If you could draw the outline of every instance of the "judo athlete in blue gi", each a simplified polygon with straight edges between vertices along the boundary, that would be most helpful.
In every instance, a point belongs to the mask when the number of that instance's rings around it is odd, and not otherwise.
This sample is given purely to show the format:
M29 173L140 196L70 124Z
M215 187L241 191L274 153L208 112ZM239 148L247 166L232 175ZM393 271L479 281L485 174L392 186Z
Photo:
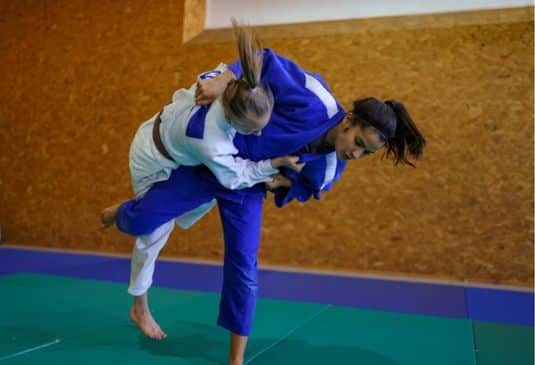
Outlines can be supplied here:
M242 364L244 352L253 320L258 288L257 256L260 234L263 202L267 187L274 192L276 205L281 207L293 200L306 201L312 197L319 199L321 191L330 189L333 183L341 177L348 160L359 159L384 147L386 156L398 163L413 165L406 157L420 158L426 142L402 104L392 100L384 102L374 98L366 98L354 101L352 112L346 113L320 77L302 70L298 65L269 49L265 49L262 70L262 82L272 91L275 103L270 120L260 136L236 134L234 143L241 157L256 161L287 155L298 155L307 165L299 172L283 169L276 181L238 190L230 190L221 185L207 168L182 166L172 171L168 180L154 184L142 199L128 201L121 205L115 218L118 229L137 237L144 244L135 248L132 263L131 293L137 296L131 311L144 315L146 329L135 319L142 330L151 337L151 330L159 327L149 313L147 293L150 286L156 258L172 230L176 218L185 218L193 211L196 215L191 224L210 208L206 204L215 199L219 209L223 228L225 245L223 286L221 295L218 324L231 332L230 364ZM237 62L216 78L199 83L197 101L210 102L226 85L240 79L243 65Z

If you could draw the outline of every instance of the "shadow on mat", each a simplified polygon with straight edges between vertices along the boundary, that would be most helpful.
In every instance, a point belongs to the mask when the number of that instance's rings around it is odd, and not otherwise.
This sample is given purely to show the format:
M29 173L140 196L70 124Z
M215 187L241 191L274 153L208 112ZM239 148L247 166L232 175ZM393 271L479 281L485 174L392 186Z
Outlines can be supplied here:
M318 364L341 365L355 364L364 365L397 365L398 363L384 355L354 346L337 345L321 346L298 340L288 339L281 342L264 352L269 347L280 339L254 339L254 335L250 341L246 355L246 363L252 358L251 364L255 365L270 364L282 365L287 364L304 364L311 365ZM155 341L141 335L138 343L141 349L157 356L166 356L194 360L202 360L209 364L227 364L228 350L228 336L227 332L217 327L184 321L175 321L175 325L167 331L168 337L162 341Z
M227 350L228 342L226 342L226 332L215 326L204 325L193 322L183 321L175 321L172 327L166 328L167 338L161 341L157 340L153 340L142 335L140 335L138 342L140 349L156 356L163 356L187 359L192 359L203 360L208 364L227 364Z

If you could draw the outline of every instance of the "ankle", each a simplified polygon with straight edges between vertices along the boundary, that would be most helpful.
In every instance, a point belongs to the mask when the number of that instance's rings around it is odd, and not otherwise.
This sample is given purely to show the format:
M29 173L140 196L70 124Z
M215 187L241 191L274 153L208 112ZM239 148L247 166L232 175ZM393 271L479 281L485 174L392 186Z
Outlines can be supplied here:
M140 311L149 312L148 302L147 297L146 295L143 295L139 296L134 296L133 304L133 308L137 311Z
M233 354L230 354L230 358L229 361L231 365L243 365L243 355L241 356Z

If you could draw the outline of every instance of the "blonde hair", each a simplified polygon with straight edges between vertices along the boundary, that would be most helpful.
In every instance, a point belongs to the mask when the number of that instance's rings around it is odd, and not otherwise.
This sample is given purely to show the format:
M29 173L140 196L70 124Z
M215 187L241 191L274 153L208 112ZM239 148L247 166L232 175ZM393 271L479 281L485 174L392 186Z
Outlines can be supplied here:
M271 113L274 103L273 95L269 89L261 84L261 76L263 61L263 48L261 43L250 27L246 27L238 24L236 20L232 17L232 22L237 43L242 72L242 78L229 82L222 96L222 103L227 112L230 119L237 119L251 125L251 127L260 129L266 124L261 121L262 117Z

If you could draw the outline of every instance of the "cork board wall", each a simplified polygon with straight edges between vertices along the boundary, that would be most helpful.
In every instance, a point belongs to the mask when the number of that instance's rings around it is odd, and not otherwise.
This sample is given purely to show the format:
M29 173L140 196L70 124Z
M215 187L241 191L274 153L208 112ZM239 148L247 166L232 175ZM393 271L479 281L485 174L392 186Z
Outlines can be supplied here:
M342 104L349 108L353 99L368 95L402 100L427 138L429 146L417 168L397 167L377 155L351 164L344 177L322 200L276 209L270 200L265 207L260 263L377 273L389 273L529 286L533 280L533 20L422 28L376 29L299 37L289 34L265 39L265 45L322 75ZM184 5L178 1L104 3L77 0L48 2L26 1L0 2L0 65L3 81L0 85L0 219L5 243L119 253L130 253L133 240L116 232L99 230L98 214L103 207L130 197L128 148L137 127L169 101L174 89L192 84L197 74L236 57L233 42L227 41L182 44ZM213 212L187 232L176 229L163 254L170 256L212 259L222 258L222 238L217 211Z

